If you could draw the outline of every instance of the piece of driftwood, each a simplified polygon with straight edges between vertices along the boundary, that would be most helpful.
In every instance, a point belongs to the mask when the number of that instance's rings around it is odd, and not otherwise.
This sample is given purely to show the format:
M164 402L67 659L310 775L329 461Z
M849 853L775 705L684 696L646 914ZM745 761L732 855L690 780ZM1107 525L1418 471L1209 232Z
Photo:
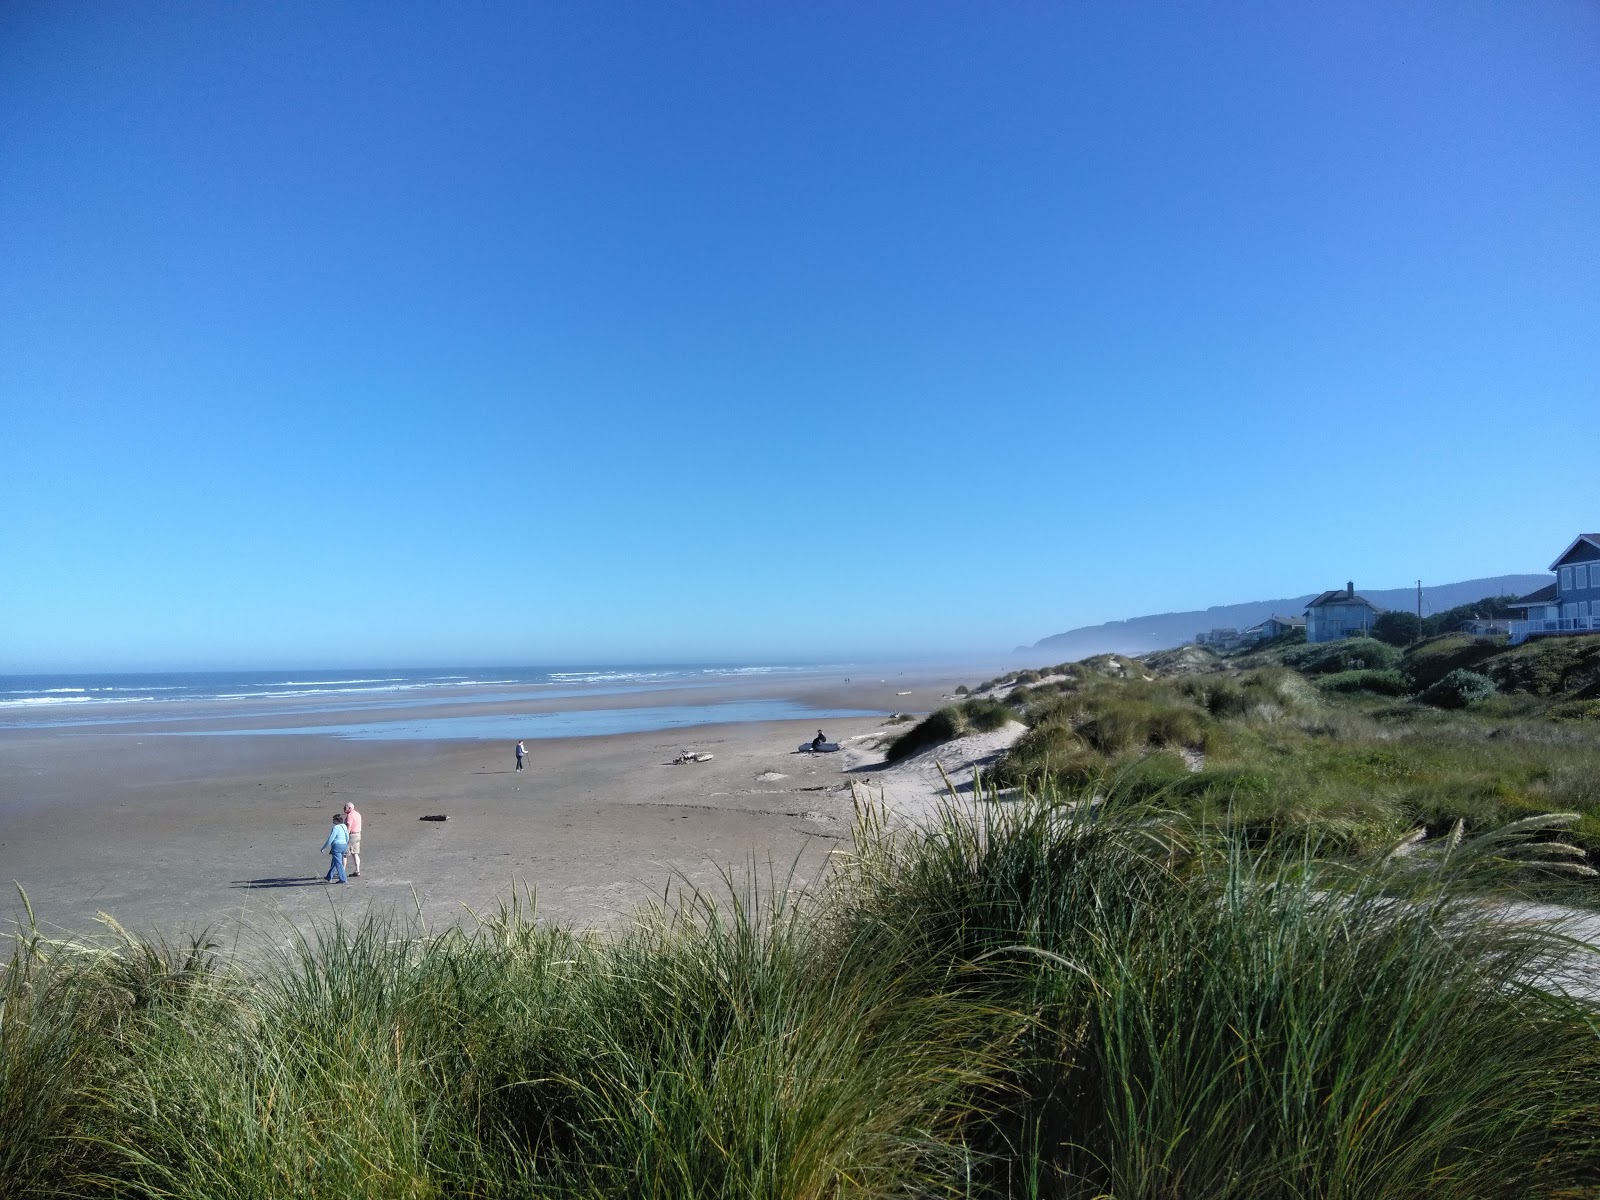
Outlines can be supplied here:
M449 821L450 817L446 814L430 814L419 817L420 821L439 822Z
M690 751L685 751L672 761L674 765L697 762L708 762L713 760L714 755L710 753L698 753Z

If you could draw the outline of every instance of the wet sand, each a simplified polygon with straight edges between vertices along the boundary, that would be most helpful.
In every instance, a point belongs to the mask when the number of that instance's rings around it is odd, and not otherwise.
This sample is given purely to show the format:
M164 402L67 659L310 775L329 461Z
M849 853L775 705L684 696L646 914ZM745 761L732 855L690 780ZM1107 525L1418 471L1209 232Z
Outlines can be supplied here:
M283 933L320 915L382 909L420 913L433 926L461 921L507 894L513 882L536 889L541 918L583 928L614 927L672 882L719 889L724 870L741 876L752 864L812 882L824 871L830 852L847 843L853 812L850 783L862 754L798 755L794 747L815 734L816 721L785 721L528 742L527 770L516 773L510 744L503 741L353 741L299 734L176 736L162 723L0 731L0 881L25 888L41 926L51 934L91 932L101 911L132 929L175 937L207 927L225 942ZM582 701L587 707L697 703L781 696L821 707L927 712L971 672L866 680L761 681L718 688L635 693ZM343 886L321 883L329 859L318 852L334 810L353 801L365 816L362 876ZM876 716L824 721L829 737L865 747L885 724ZM214 713L192 728L224 729L286 721L282 716L245 721ZM711 763L671 764L685 747L714 754ZM449 822L420 821L420 817L447 812ZM340 722L372 715L342 712Z

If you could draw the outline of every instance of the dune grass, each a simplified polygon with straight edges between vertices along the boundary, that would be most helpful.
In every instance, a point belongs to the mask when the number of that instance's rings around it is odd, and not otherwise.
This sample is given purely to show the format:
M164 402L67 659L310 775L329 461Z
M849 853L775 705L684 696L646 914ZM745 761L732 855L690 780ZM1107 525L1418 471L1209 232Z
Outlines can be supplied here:
M1368 1197L1560 1197L1600 1186L1600 1012L1539 984L1584 952L1543 927L1502 925L1481 909L1482 872L1501 872L1520 838L1540 844L1541 821L1480 849L1459 835L1444 854L1328 858L1310 837L1260 846L1113 788L1097 803L1050 789L947 808L932 829L893 828L863 807L854 848L824 886L799 894L780 873L751 871L715 896L687 891L605 938L541 926L520 896L469 929L431 933L397 917L327 925L261 958L219 958L202 938L166 947L119 934L104 945L50 943L24 928L0 986L0 1193L10 1197L795 1197Z
M1499 696L1462 711L1446 712L1392 696L1404 677L1392 671L1345 671L1307 678L1279 666L1241 672L1188 675L1151 680L1093 679L1064 694L1030 694L1020 713L1030 728L995 768L995 781L1007 786L1051 780L1067 788L1107 789L1173 806L1194 816L1234 822L1258 837L1275 832L1315 833L1338 840L1350 850L1373 849L1420 823L1439 833L1460 818L1470 830L1481 831L1540 812L1573 811L1581 816L1568 836L1593 851L1592 864L1600 868L1600 728L1579 713L1553 712L1532 696Z
M989 732L1000 728L1016 718L1013 710L995 699L975 697L938 709L890 742L886 749L886 762L896 762L927 749L973 732Z

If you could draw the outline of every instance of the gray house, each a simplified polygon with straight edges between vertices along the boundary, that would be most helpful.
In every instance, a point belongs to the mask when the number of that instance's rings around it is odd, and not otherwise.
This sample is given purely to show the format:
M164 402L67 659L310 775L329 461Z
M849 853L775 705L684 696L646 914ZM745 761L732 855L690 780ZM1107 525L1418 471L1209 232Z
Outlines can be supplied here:
M1239 636L1241 643L1246 644L1271 640L1281 636L1295 629L1304 629L1306 624L1305 619L1273 615L1265 620L1242 631Z
M1510 607L1524 611L1527 619L1510 622L1511 644L1519 644L1530 637L1554 634L1600 633L1600 533L1580 534L1549 567L1556 577L1551 584L1521 599Z
M1283 616L1274 614L1259 626L1266 638L1275 638L1291 632L1297 629L1304 630L1307 624L1306 619L1299 617Z
M1307 641L1311 643L1327 642L1369 633L1380 610L1369 601L1355 593L1353 581L1343 590L1326 591L1311 601L1305 611Z

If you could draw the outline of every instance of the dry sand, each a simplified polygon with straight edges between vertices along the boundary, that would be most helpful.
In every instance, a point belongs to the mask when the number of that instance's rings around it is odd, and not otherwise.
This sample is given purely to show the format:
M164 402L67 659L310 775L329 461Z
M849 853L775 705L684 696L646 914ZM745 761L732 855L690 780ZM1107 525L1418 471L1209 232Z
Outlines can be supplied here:
M815 733L816 721L737 724L611 736L530 741L527 771L516 773L510 745L499 741L350 741L311 735L172 737L158 727L0 730L0 881L23 887L48 933L88 933L100 911L137 930L175 936L209 927L225 941L275 932L336 912L354 916L370 908L416 911L435 927L492 905L516 883L536 889L541 918L583 928L615 926L674 881L718 889L724 871L741 875L752 865L814 882L851 832L853 780L865 780L908 814L926 807L931 790L926 764L884 773L870 747L885 728L882 716L824 721L829 736L850 747L836 754L799 754L794 748ZM820 706L925 712L942 702L960 675L862 682L761 683L714 693L717 700L783 694ZM334 811L348 801L364 812L363 875L344 886L321 883L328 857L318 852ZM705 702L706 696L681 692L605 698L606 705ZM714 754L710 762L671 765L684 748ZM433 812L450 814L448 823L420 821Z

